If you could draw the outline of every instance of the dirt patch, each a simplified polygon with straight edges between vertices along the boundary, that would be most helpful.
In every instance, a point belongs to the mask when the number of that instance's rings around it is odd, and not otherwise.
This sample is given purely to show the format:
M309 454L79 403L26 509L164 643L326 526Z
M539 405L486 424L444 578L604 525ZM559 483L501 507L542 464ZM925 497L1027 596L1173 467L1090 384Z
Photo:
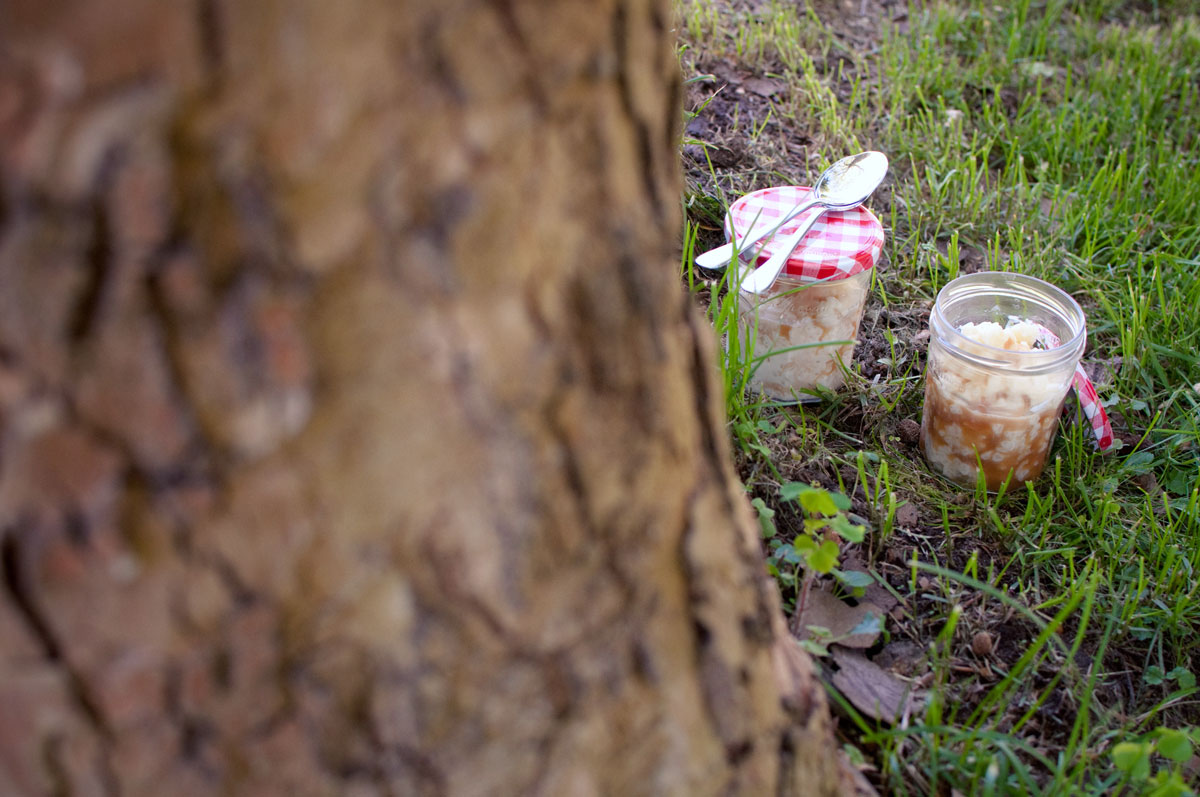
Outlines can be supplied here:
M884 26L889 23L897 26L900 32L907 32L908 6L906 0L809 0L809 5L818 19L834 34L839 44L847 53L868 53L877 45L884 32Z
M802 182L810 175L808 165L816 159L809 134L799 125L781 123L778 105L789 100L788 82L770 76L767 71L751 71L725 59L705 58L693 63L697 78L687 84L686 101L691 117L685 127L683 163L689 186L704 193L719 195L723 192L741 194L779 183L781 174Z

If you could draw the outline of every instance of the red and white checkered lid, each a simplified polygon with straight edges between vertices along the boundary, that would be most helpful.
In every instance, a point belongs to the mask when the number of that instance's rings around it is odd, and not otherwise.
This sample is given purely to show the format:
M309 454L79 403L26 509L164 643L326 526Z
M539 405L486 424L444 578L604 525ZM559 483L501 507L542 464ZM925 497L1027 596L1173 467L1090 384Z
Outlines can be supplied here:
M885 236L881 223L870 211L860 206L846 211L828 211L819 218L799 246L794 249L784 268L784 275L803 281L839 279L871 269L881 254ZM806 200L813 189L801 186L780 186L760 190L742 197L730 207L726 225L726 237L730 235L729 223L731 218L740 238L748 232L752 224L756 230L773 228L788 211ZM787 236L798 228L810 215L820 211L815 207L783 225L773 236L754 245L761 248L755 265L763 264Z

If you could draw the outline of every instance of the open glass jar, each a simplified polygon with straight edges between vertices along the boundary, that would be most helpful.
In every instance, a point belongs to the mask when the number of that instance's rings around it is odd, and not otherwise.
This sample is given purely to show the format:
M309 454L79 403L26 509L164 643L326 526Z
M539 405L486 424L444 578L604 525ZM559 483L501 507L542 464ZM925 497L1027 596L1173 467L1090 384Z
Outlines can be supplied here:
M989 490L997 490L1010 475L1019 483L1036 478L1044 470L1065 396L1071 387L1086 340L1085 314L1071 296L1047 282L1020 274L984 272L959 277L941 288L931 312L925 398L919 443L930 465L953 481L973 485L981 468ZM1031 347L1006 348L983 341L973 334L980 324L1002 328L1035 328L1041 331Z
M740 331L752 348L755 364L749 387L777 401L816 401L818 390L838 390L844 383L843 367L850 363L869 288L873 268L880 255L884 241L883 227L871 212L861 207L845 211L830 211L821 216L790 256L775 284L761 295L740 291ZM775 225L788 210L806 199L812 189L800 186L781 186L752 193L736 201L729 212L739 238L755 225ZM781 226L757 253L756 265L767 261L775 247L804 222L815 209Z

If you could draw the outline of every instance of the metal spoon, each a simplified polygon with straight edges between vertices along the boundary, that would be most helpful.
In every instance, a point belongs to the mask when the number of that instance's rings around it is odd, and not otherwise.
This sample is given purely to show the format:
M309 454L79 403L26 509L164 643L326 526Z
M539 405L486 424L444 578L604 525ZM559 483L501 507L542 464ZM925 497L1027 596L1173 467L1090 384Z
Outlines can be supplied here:
M822 214L829 210L847 210L858 206L870 196L886 175L888 161L884 153L867 151L838 161L822 174L814 187L808 207L817 206L817 210L798 229L782 242L767 262L752 271L748 266L742 277L739 289L751 293L763 293L773 285L791 254Z
M752 225L751 229L737 241L737 250L743 254L749 251L749 247L756 243L761 239L774 233L787 222L818 204L820 200L817 190L832 179L835 173L842 173L855 163L865 158L876 162L871 168L879 168L881 176L886 172L887 160L880 152L865 152L857 155L846 157L833 164L818 179L815 188L803 202L798 204L785 213L773 226L765 224L757 229ZM734 243L730 242L697 255L694 259L696 265L709 269L721 269L728 265L734 253ZM877 162L882 158L882 168Z

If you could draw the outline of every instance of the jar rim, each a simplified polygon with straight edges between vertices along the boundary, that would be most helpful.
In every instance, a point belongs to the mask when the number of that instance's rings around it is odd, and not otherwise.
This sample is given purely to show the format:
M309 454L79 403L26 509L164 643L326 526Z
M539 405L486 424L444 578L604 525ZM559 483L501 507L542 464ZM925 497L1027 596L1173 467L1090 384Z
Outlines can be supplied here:
M961 276L943 286L936 298L930 315L930 329L952 354L982 367L1010 369L1031 373L1055 370L1064 362L1078 357L1086 343L1086 316L1076 300L1060 288L1041 279L1013 272L985 271ZM1033 301L1059 317L1074 333L1053 349L1017 351L1000 348L973 339L961 333L945 314L949 306L964 299L991 294Z

